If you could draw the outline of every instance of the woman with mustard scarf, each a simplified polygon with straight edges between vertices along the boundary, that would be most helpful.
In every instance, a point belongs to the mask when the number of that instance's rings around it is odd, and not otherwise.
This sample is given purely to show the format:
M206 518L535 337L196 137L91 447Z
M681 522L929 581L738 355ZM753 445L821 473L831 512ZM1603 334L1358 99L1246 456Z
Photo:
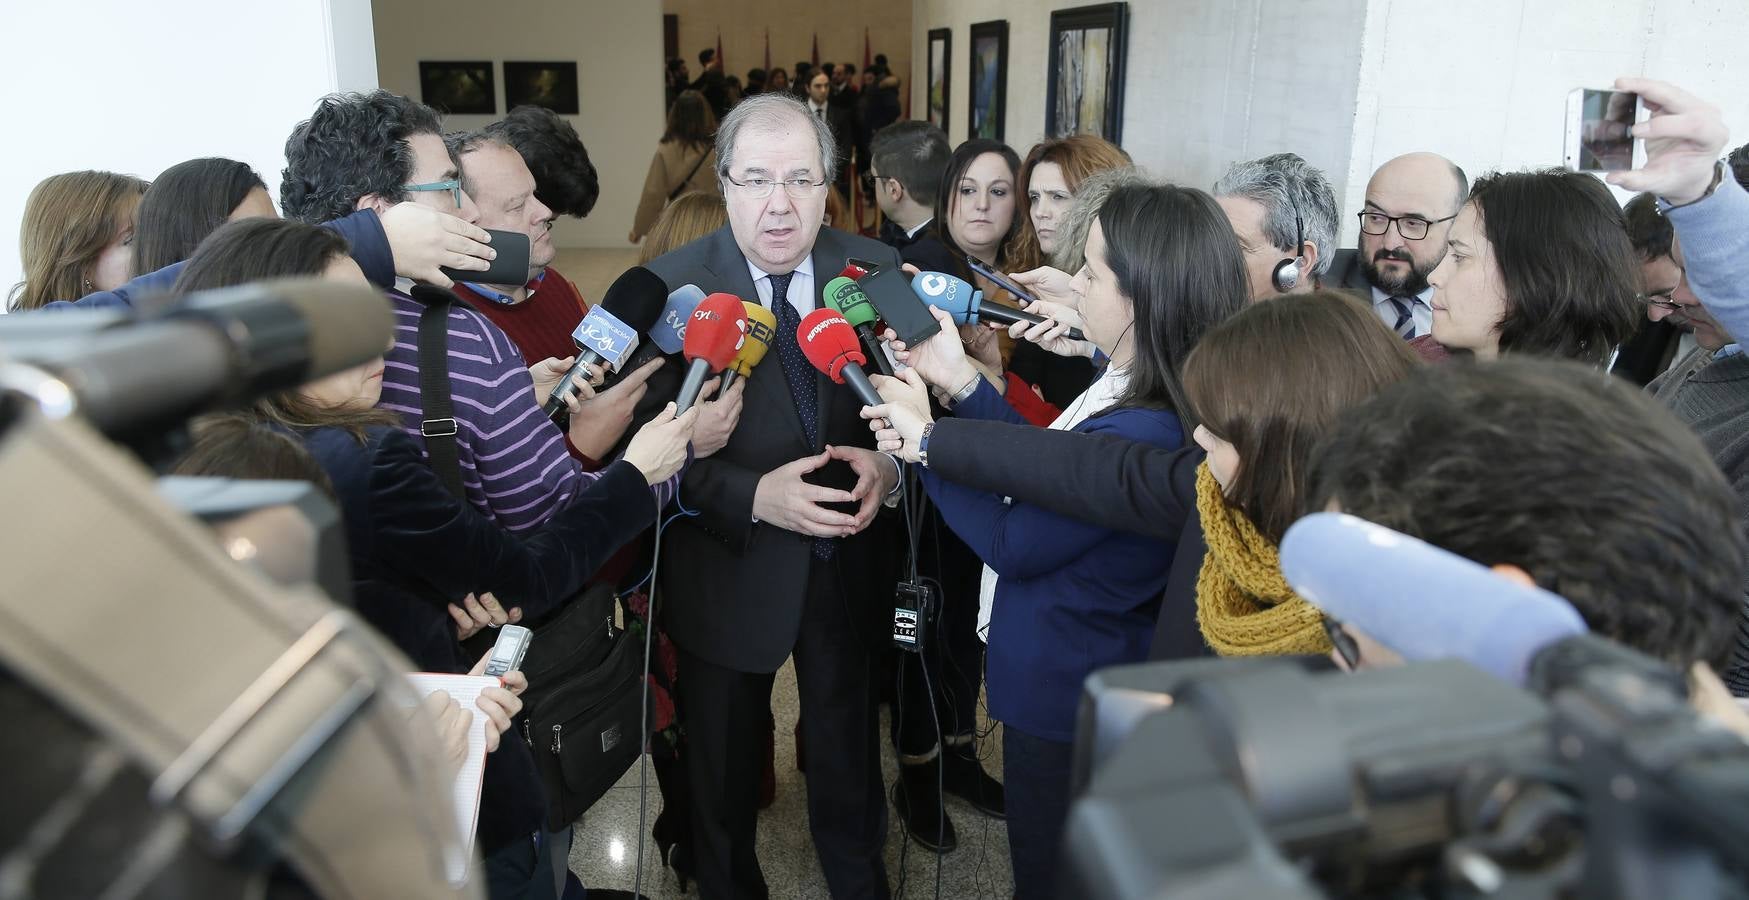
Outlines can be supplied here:
M1207 334L1186 362L1184 384L1188 402L1197 423L1193 438L1209 455L1196 472L1195 503L1207 549L1196 584L1195 623L1207 645L1221 656L1323 654L1331 650L1318 610L1293 592L1281 573L1277 548L1285 530L1300 515L1310 452L1340 413L1408 375L1418 363L1414 355L1371 311L1344 293L1321 292L1273 299L1250 306ZM1169 597L1162 615L1172 614Z

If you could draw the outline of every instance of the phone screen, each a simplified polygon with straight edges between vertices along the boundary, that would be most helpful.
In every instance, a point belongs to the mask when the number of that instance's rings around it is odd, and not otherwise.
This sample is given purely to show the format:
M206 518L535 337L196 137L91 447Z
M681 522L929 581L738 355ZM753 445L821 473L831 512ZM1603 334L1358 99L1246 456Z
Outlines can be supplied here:
M1634 140L1630 131L1635 123L1639 106L1638 95L1630 92L1585 89L1581 92L1578 137L1578 151L1577 168L1582 171L1620 171L1634 167Z

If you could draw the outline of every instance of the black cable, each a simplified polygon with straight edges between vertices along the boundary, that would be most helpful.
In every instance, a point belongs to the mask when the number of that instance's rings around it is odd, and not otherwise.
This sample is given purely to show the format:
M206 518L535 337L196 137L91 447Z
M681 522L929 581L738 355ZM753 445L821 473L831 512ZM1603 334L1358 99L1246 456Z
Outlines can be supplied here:
M639 800L639 823L637 833L636 858L633 897L642 897L641 888L644 860L647 817L647 792L648 786L650 683L651 677L653 636L656 628L657 574L662 537L666 523L662 522L663 501L660 496L655 495L657 526L652 543L652 556L644 626L645 633L640 711ZM678 503L678 486L674 495Z

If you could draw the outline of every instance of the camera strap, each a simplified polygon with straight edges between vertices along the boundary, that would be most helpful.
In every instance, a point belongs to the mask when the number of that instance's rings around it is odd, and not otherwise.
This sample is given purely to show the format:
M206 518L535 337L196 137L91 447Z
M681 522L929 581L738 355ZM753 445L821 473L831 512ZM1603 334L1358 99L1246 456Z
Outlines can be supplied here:
M448 491L463 502L467 502L462 479L457 438L459 423L455 417L448 366L448 316L451 306L458 299L452 292L429 285L415 285L410 296L423 304L418 327L418 358L421 404L424 415L420 429L429 458L430 467Z

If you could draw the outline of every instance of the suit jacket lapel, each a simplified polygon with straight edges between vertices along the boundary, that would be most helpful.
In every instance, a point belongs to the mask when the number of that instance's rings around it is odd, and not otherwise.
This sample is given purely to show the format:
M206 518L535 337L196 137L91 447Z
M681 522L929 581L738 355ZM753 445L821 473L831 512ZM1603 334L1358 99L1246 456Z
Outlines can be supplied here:
M781 417L792 424L797 442L806 444L806 434L802 419L789 389L775 345L768 356L748 377L746 402L750 408L762 405L785 410ZM757 303L760 297L748 267L748 263L737 244L729 227L725 226L714 234L704 266L717 278L713 283L722 286L742 299Z

